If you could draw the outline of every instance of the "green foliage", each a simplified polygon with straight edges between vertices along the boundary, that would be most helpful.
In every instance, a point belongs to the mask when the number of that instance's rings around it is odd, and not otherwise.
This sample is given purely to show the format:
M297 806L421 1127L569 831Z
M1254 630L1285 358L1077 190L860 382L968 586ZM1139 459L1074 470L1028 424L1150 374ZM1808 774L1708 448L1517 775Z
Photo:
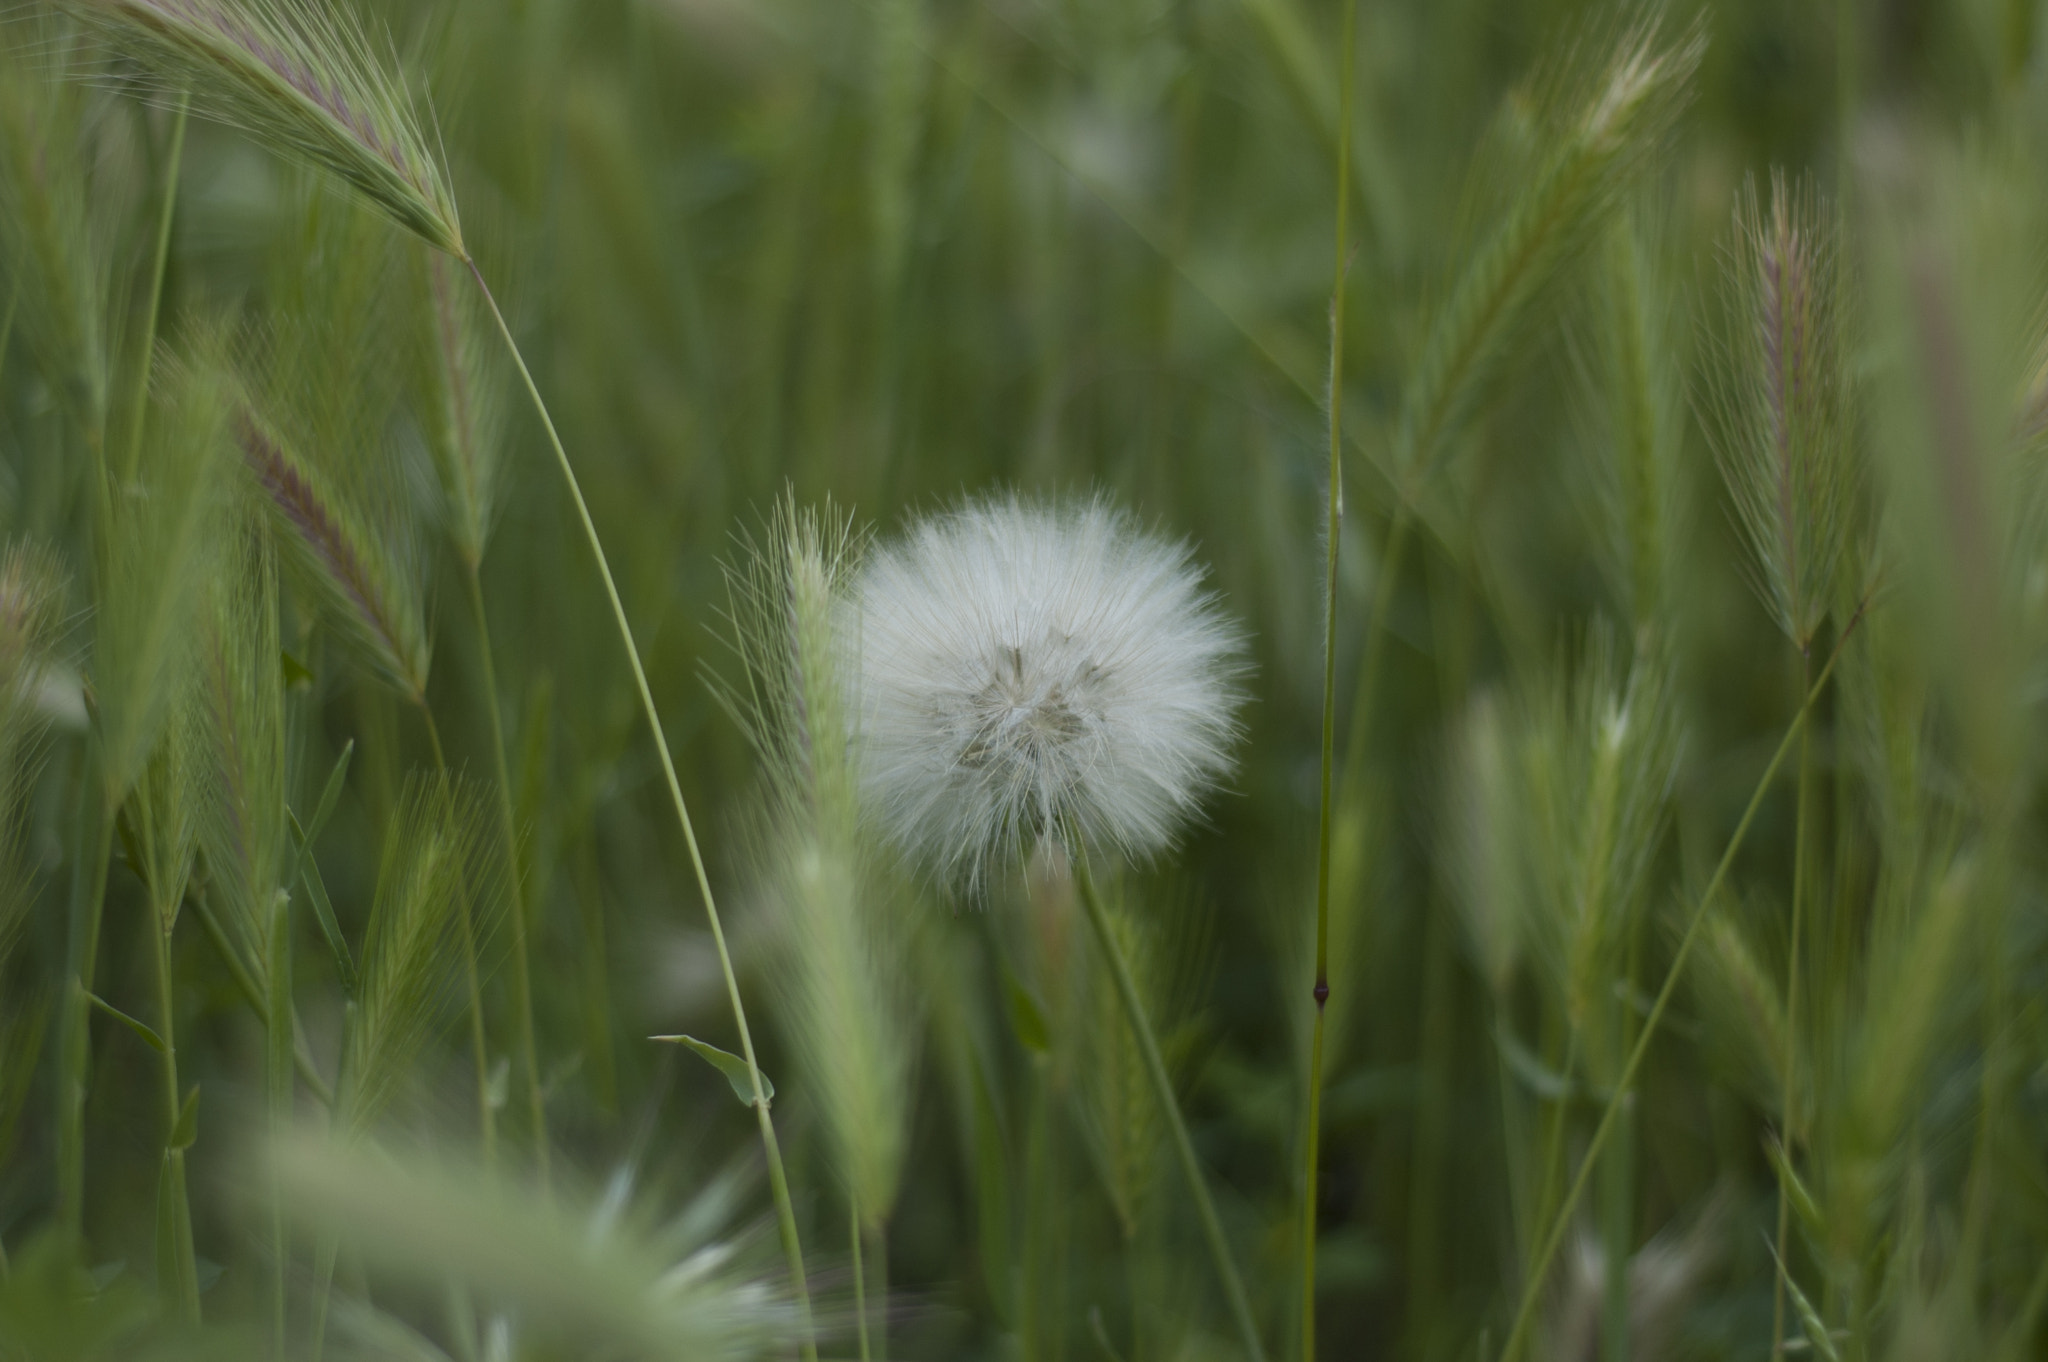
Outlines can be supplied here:
M2048 654L2048 76L2027 3L1584 5L1410 0L1358 5L1347 123L1343 0L775 0L31 0L0 20L0 1358L397 1356L451 1362L686 1356L1016 1359L1302 1357L1305 1291L1320 1358L2028 1359L2048 1342L2048 967L2040 684ZM1043 846L960 909L898 862L864 803L843 590L865 544L952 501L1007 494L1101 497L1192 552L1251 654L1234 778L1154 861L1074 867ZM1317 1216L1303 1216L1325 693L1333 760Z

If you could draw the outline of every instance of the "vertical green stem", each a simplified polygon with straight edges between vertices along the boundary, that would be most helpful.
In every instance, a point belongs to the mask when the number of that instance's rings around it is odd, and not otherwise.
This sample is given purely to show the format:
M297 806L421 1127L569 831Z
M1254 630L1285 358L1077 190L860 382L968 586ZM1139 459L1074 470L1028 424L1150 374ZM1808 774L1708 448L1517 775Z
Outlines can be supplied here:
M802 1320L803 1355L807 1362L816 1362L817 1354L801 1247L785 1174L736 977L700 849L642 662L599 536L581 488L544 401L500 309L474 260L466 260L541 420L596 563L652 735L706 913L748 1070L785 1252Z
M1357 0L1347 0L1342 27L1340 116L1332 299L1330 311L1329 462L1326 514L1325 635L1321 724L1314 999L1315 1009L1307 1087L1302 1204L1302 1356L1310 1362L1315 1358L1316 1252L1320 1146L1320 1123L1328 982L1328 929L1332 846L1337 586L1343 505L1342 438L1349 151Z
M1804 729L1815 699L1823 688L1869 602L1866 598L1840 635L1834 649L1767 764L1710 880L1697 900L1656 997L1597 1124L1570 1189L1550 1221L1546 1236L1531 1265L1510 1333L1500 1355L1500 1362L1515 1362L1526 1342L1549 1270L1594 1166L1612 1132L1626 1095L1654 1037L1707 914L1758 811L1795 739Z
M196 1268L184 1172L184 1150L172 1146L180 1113L180 1094L176 1055L173 981L170 955L171 929L176 909L153 903L147 925L159 1011L159 1036L162 1042L160 1070L164 1088L167 1173L167 1191L172 1200L172 1257L176 1281L158 1284L160 1293L175 1300L178 1317L190 1322L198 1322L199 1310Z
M292 1117L293 1069L296 1056L292 998L292 960L289 893L280 892L275 896L268 930L266 1060L266 1079L269 1125L273 1141L285 1139ZM281 1193L272 1183L272 1280L273 1358L284 1358L287 1324L287 1286L290 1254Z
M60 1028L60 1062L55 1086L57 1102L58 1223L63 1234L74 1243L82 1243L84 1184L84 1108L89 1082L90 1048L89 1008L115 821L105 806L95 754L88 757L82 775L81 836L90 839L91 851L74 865L67 943L69 991Z
M465 582L477 632L486 721L490 729L501 837L505 852L512 932L514 1010L536 1167L544 1195L550 1184L550 1151L543 1095L540 1084L534 1026L525 901L511 789L489 627L481 585L479 564L465 555Z
M885 1220L861 1231L864 1238L868 1293L876 1301L875 1316L871 1329L876 1362L886 1362L889 1353L888 1286L888 1241Z
M1780 1128L1786 1168L1793 1166L1799 1139L1796 1117L1799 1006L1802 980L1801 959L1805 927L1805 902L1810 874L1812 756L1811 723L1801 725L1799 767L1796 797L1795 854L1787 970L1784 1049L1781 1058ZM1771 1360L1780 1362L1785 1352L1785 1270L1774 1273ZM1785 1265L1791 1200L1782 1179L1778 1191L1775 1242L1776 1261ZM1807 654L1803 676L1811 690L1812 660Z
M162 204L153 259L152 275L130 416L129 440L122 472L123 482L133 477L139 464L148 390L152 374L155 342L178 189L189 102L189 91L181 94L172 122Z
M872 1362L863 1267L861 1218L858 1197L849 1197L850 1241L859 1354L861 1362Z
M1078 838L1070 837L1076 880L1085 912L1109 968L1132 1031L1135 1035L1155 1097L1172 1133L1174 1146L1197 1211L1235 1324L1252 1362L1264 1362L1265 1355L1250 1304L1216 1212L1148 1018L1129 967L1088 868L1084 849Z

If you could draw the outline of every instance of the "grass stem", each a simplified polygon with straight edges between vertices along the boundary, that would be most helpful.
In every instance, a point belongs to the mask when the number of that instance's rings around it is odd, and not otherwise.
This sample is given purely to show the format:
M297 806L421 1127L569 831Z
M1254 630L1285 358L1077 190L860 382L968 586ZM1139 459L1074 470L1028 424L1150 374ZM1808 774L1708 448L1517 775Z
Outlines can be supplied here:
M1625 1099L1658 1028L1697 936L1757 813L1793 743L1807 724L1813 703L1825 685L1870 601L1866 597L1839 637L1834 648L1766 766L1711 877L1695 905L1662 984L1598 1121L1567 1195L1552 1217L1544 1240L1529 1269L1520 1303L1499 1362L1515 1362L1527 1340L1545 1279L1595 1165L1625 1103Z
M1337 160L1337 201L1330 324L1329 461L1325 532L1326 544L1324 652L1320 751L1315 973L1312 995L1315 1007L1307 1088L1302 1205L1302 1356L1308 1362L1315 1358L1316 1249L1324 1040L1328 995L1328 954L1335 717L1335 673L1337 592L1343 506L1342 459L1343 347L1345 328L1348 186L1356 13L1356 0L1346 0L1340 57L1341 78Z
M1158 1103L1173 1136L1174 1146L1204 1231L1234 1321L1252 1362L1264 1362L1265 1355L1249 1300L1220 1223L1135 981L1092 877L1079 838L1071 838L1075 878L1084 910L1108 965Z
M543 425L599 572L655 744L707 917L747 1065L783 1243L802 1321L803 1355L807 1362L816 1362L817 1353L801 1247L785 1174L735 973L699 845L641 659L603 547L578 480L543 399L498 304L473 259L467 262Z
M122 471L123 481L133 478L139 465L146 407L153 366L155 341L168 262L189 104L189 93L183 93L172 116L169 151L164 176L163 199L158 226L147 307L130 416L129 439Z
M1801 956L1805 926L1813 818L1809 807L1812 783L1812 724L1801 724L1791 919L1787 966L1784 1047L1781 1059L1780 1123L1786 1169L1791 1169L1798 1141L1797 1122L1795 1118L1797 1042L1801 976ZM1785 1351L1785 1271L1774 1273L1771 1360L1779 1362ZM1780 1265L1786 1261L1790 1208L1789 1190L1781 1177L1776 1215L1775 1254ZM1807 689L1811 689L1812 661L1808 652L1803 673Z
M872 1362L866 1299L866 1287L863 1269L861 1220L858 1199L849 1197L850 1246L852 1258L853 1287L860 1362Z
M170 1255L176 1280L159 1283L159 1294L174 1301L176 1317L197 1324L200 1310L183 1149L176 1147L181 1101L176 1054L174 989L171 962L171 934L162 905L151 903L146 929L150 938L154 980L159 1010L158 1035L162 1042L159 1065L164 1088L166 1146L165 1191L172 1200Z
M60 1030L57 1105L58 1223L61 1231L73 1244L82 1243L84 1187L84 1108L89 1082L90 1050L89 1008L115 821L105 806L96 757L89 757L81 804L84 821L91 826L89 856L74 865L67 952L70 986Z

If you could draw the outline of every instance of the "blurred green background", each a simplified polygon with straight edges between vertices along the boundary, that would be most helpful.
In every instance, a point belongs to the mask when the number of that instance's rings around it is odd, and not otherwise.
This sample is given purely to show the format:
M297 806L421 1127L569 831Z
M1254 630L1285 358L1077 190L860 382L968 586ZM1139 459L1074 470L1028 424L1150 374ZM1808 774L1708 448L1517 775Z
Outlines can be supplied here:
M546 394L616 570L729 921L825 1317L848 1356L845 1213L776 1015L778 945L753 900L738 829L756 780L752 751L711 697L705 670L730 672L723 565L788 486L886 534L965 495L1107 493L1161 531L1190 539L1257 665L1237 777L1182 846L1120 888L1154 977L1179 1088L1274 1348L1293 1338L1315 840L1341 7L1326 0L437 0L375 8L431 109L467 235ZM1415 526L1388 588L1382 673L1371 714L1353 713L1398 482L1388 474L1416 362L1466 266L1530 183L1630 13L1557 0L1366 0L1358 8L1343 384L1346 500L1337 596L1338 818L1318 1297L1322 1357L1490 1358L1513 1317L1544 1135L1570 1152L1607 1096L1565 1051L1562 1003L1513 964L1505 1014L1456 904L1463 891L1444 816L1474 700L1574 669L1610 633L1632 638L1630 605L1604 567L1598 406L1602 271L1609 231L1634 232L1659 291L1676 412L1669 613L1673 712L1686 733L1650 858L1630 980L1645 999L1663 976L1685 892L1703 883L1785 725L1803 672L1752 590L1745 552L1700 419L1701 373L1730 323L1722 284L1746 181L1806 174L1850 224L1843 251L1863 261L1879 193L1861 182L1898 160L1994 165L1967 191L2008 195L2011 243L1994 288L2037 298L2042 65L2029 0L1727 0L1664 18L1664 42L1707 41L1686 106L1600 212L1600 222L1546 267L1415 503ZM651 1033L688 1032L737 1047L683 850L599 584L517 380L496 349L481 370L500 393L501 506L483 572L522 833L539 1055L560 1183L598 1189L630 1166L645 1206L674 1206L740 1177L729 1216L742 1256L775 1274L754 1127L723 1078ZM961 904L933 891L915 988L927 1032L910 1116L911 1157L889 1229L890 1348L904 1358L1229 1356L1231 1336L1157 1129L1120 1155L1094 1102L1111 1026L1067 954L1077 929L1015 890ZM173 354L227 320L286 351L315 313L331 337L288 373L348 409L389 453L384 496L418 509L435 503L419 431L405 318L426 254L390 226L316 189L233 129L194 122L184 149L160 329ZM1682 986L1630 1105L1632 1184L1620 1235L1644 1254L1642 1357L1759 1358L1770 1348L1771 1112ZM189 1151L207 1319L259 1320L267 1281L249 1138L261 1109L261 1031L210 941L182 927L174 942L180 1066L204 1093L201 1139ZM430 761L416 716L367 677L289 585L293 805L316 800L337 752L357 744L318 859L345 935L358 941L406 770ZM2008 1217L1957 1306L1988 1322L1968 1346L1903 1324L1899 1285L1860 1355L2035 1357L2048 1185L2042 1181L2038 901L2016 852ZM82 188L107 285L111 367L132 363L166 148L167 111L138 98L118 63L79 82L74 155L39 165ZM154 1278L161 1133L153 1056L127 1029L96 1022L88 1109L87 1260L100 1287ZM71 654L83 672L94 597L79 440L22 316L0 353L0 527L54 548L69 566ZM76 727L58 727L28 811L34 898L5 988L45 1009L61 977L66 895L81 855ZM424 586L435 660L427 690L453 765L488 773L487 721L455 561L407 510L392 531ZM0 1232L11 1250L51 1215L53 1023L10 1061ZM1913 1174L1937 1224L1954 1219L1973 1144L1974 1043L1959 1038L1929 1067ZM391 1119L397 1145L463 1145L473 1135L458 1008L426 1052ZM1795 803L1787 784L1769 795L1735 865L1761 936L1781 944ZM102 995L142 1015L149 972L138 882L117 869L98 964ZM1577 1352L1570 1313L1598 1300L1598 1236L1573 1234L1544 1316L1550 1355ZM413 1322L452 1356L497 1357L431 1289L343 1286ZM341 1009L317 936L299 938L298 1006L316 1063L330 1069ZM29 80L58 65L49 22L0 20L23 126L42 130ZM494 1058L511 1052L503 933L485 948ZM1845 813L1826 836L1847 895L1872 834ZM517 1101L506 1107L501 1163L519 1174L531 1148ZM1832 717L1818 741L1824 781L1850 765ZM1031 1116L1050 1112L1051 1167L1031 1166ZM1881 373L1889 340L1857 342L1850 370ZM339 322L337 272L376 297ZM1019 989L1051 1037L1019 1036ZM522 1355L580 1355L575 1343L504 1344Z

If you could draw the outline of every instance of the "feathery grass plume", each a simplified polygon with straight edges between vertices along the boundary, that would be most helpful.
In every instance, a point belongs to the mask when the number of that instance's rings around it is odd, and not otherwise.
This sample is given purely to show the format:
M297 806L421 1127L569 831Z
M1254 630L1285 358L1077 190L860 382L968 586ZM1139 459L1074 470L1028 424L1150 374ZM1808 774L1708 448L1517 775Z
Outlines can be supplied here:
M1695 23L1666 46L1660 16L1655 13L1626 29L1589 78L1571 74L1581 55L1573 53L1548 83L1559 88L1555 98L1578 101L1562 122L1552 150L1521 193L1471 255L1445 301L1433 313L1424 347L1408 382L1394 449L1394 470L1411 501L1486 385L1495 362L1545 284L1572 259L1627 191L1654 162L1654 153L1690 95L1690 81L1705 51L1704 30Z
M367 31L346 5L296 0L63 0L65 6L150 72L169 96L189 91L195 113L231 125L290 160L311 164L343 180L387 218L445 252L467 259L452 190L405 81L376 50Z
M158 364L160 378L137 483L116 490L110 520L93 662L107 807L115 808L134 784L200 660L203 616L227 501L224 452L231 395L215 344L204 340L191 359Z
M1972 1005L1971 990L1960 987L1989 911L1980 858L1970 849L1957 850L1953 828L1933 831L1920 859L1931 869L1914 884L1895 884L1874 915L1859 1015L1845 1033L1841 1091L1822 1105L1822 1129L1816 1136L1815 1192L1827 1227L1823 1255L1826 1268L1848 1284L1877 1251L1905 1179L1905 1133L1929 1098L1924 1086L1928 1069L1944 1045L1958 1040Z
M287 1200L299 1217L339 1236L376 1268L433 1289L457 1283L516 1310L520 1332L531 1330L541 1348L607 1356L682 1357L720 1362L785 1355L800 1334L799 1318L780 1284L763 1276L744 1240L720 1237L732 1213L730 1179L715 1179L672 1216L649 1225L647 1215L622 1213L641 1192L623 1170L598 1197L543 1199L459 1163L416 1155L402 1159L373 1149L300 1136L274 1145L269 1156ZM528 1338L507 1338L507 1354L526 1355Z
M1148 1228L1160 1203L1155 1192L1166 1151L1167 1127L1147 1079L1139 1041L1110 987L1085 988L1080 1030L1086 1047L1079 1059L1079 1120L1126 1244L1134 1243ZM1184 1070L1200 1019L1190 1005L1204 994L1215 965L1214 916L1203 901L1187 891L1170 892L1158 912L1145 911L1131 901L1130 886L1121 875L1103 887L1110 921L1150 1016L1161 1019L1161 1049L1171 1071Z
M1774 1111L1783 1101L1783 1069L1787 1048L1787 1022L1781 968L1774 973L1760 956L1741 920L1757 914L1736 911L1736 905L1724 899L1704 925L1692 981L1705 1027L1705 1044L1720 1070L1735 1079L1738 1087L1760 1110Z
M388 231L350 200L307 181L297 186L294 209L269 269L268 294L275 318L245 340L243 364L252 398L234 420L243 460L273 518L297 580L374 669L414 704L422 702L432 661L417 502L392 431L400 395L395 336L405 334L392 287L400 278Z
M781 1017L791 1030L838 1167L867 1232L880 1231L895 1203L908 1137L916 1027L906 953L905 888L864 836L854 765L852 709L858 701L837 619L842 595L862 550L862 537L829 502L820 510L801 509L785 494L759 544L744 541L740 561L726 570L735 648L745 673L743 684L715 684L722 700L747 733L762 763L767 795L756 834L759 889L780 920L789 987Z
M1746 185L1736 212L1736 234L1726 274L1734 301L1731 331L1711 365L1706 412L1719 462L1752 554L1758 589L1778 626L1804 654L1830 610L1859 491L1845 355L1836 228L1832 208L1807 184L1790 186L1781 172L1774 172L1768 207L1760 203L1754 183Z
M1528 706L1518 756L1533 826L1531 941L1551 972L1563 1010L1597 1068L1620 1063L1604 1024L1619 972L1630 919L1643 908L1647 879L1659 847L1677 763L1680 733L1666 664L1656 655L1639 653L1625 666L1610 633L1597 627L1590 635L1572 687L1546 686Z
M457 941L460 919L468 911L487 923L499 900L492 869L497 860L485 853L480 802L465 781L440 771L410 776L388 826L362 958L361 997L345 1060L350 1089L340 1096L346 1131L359 1135L370 1128L404 1083L415 1056L441 1018L447 996L458 987L462 957Z
M388 539L288 443L278 429L246 409L235 419L235 433L247 468L291 552L300 580L324 606L323 614L361 649L376 669L411 701L423 701L432 654L414 580Z
M1598 438L1585 443L1608 456L1592 461L1600 563L1625 616L1638 631L1653 627L1666 612L1673 563L1682 551L1679 460L1684 436L1683 366L1678 351L1684 329L1658 253L1664 232L1652 216L1642 210L1620 216L1608 233L1600 256L1587 368Z
M468 288L444 254L417 252L425 278L419 290L418 313L424 334L419 369L422 423L440 483L449 537L467 564L481 562L496 505L505 426L502 386L487 359L486 327L476 292Z
M34 51L54 42L47 15L8 15L0 23L0 261L17 300L17 322L69 415L89 432L104 432L108 386L106 324L108 279L98 221L91 208L83 94Z
M224 569L216 575L203 641L199 703L204 723L201 833L212 901L231 928L230 940L249 976L260 984L267 980L272 907L286 872L286 738L275 554L262 520L248 519L231 534Z
M59 616L65 581L64 571L52 551L32 541L15 541L0 556L0 971L4 971L19 931L31 907L34 890L33 870L28 861L28 801L42 766L47 715L39 699L57 659Z
M1242 634L1203 587L1189 547L1148 533L1103 499L1067 506L1030 503L1012 495L971 502L915 523L901 540L874 549L851 589L843 625L858 658L856 731L863 788L875 818L893 841L929 872L982 889L998 863L1071 826L1085 842L1128 857L1161 851L1230 768L1243 662Z
M128 849L133 859L132 869L142 879L157 930L167 937L175 927L199 847L201 804L198 794L198 721L193 684L189 678L183 691L176 699L161 736L127 802Z

